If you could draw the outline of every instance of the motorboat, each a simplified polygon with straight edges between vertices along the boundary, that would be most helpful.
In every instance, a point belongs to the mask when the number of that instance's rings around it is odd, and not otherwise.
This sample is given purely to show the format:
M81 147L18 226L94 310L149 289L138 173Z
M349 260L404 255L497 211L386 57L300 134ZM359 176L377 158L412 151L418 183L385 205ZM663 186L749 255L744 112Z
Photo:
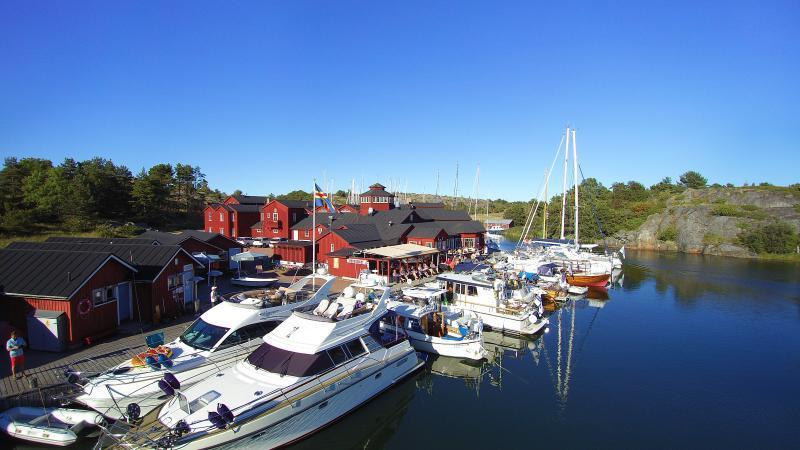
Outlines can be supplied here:
M452 302L442 308L449 311L459 310L470 311L483 320L483 324L494 330L522 334L534 334L543 329L548 322L544 315L541 299L542 291L535 287L529 288L525 282L514 279L492 278L482 274L478 275L447 273L437 276L437 286L447 290L449 296L452 291Z
M81 431L88 427L105 425L105 420L99 413L92 411L63 408L55 408L29 407L15 407L0 413L0 428L10 436L18 439L41 444L57 446L67 446L76 442Z
M230 283L237 285L251 287L266 287L275 284L279 279L275 277L267 274L242 274L236 277L230 279Z
M167 372L187 387L232 365L244 358L261 342L261 338L296 311L310 311L327 301L328 294L335 280L334 276L314 274L305 277L288 287L272 291L260 290L237 294L208 310L197 319L176 339L168 344L149 349L93 377L84 377L75 372L69 374L68 379L81 387L82 392L74 400L112 419L135 420L162 404L167 398L163 396L158 384Z
M343 295L329 302L324 301L312 312L296 312L263 338L263 343L244 360L188 388L168 380L164 387L165 395L173 396L164 406L145 417L123 435L105 434L101 440L127 448L173 448L177 449L272 448L293 443L330 424L404 379L423 365L404 334L384 330L379 323L393 315L386 307L391 292L387 286L365 286L357 284L352 286L361 296L351 297Z
M402 290L402 294L388 303L388 308L397 315L393 323L386 326L391 329L401 328L408 334L408 338L414 348L424 352L463 359L482 360L487 354L483 347L482 320L468 311L454 309L450 310L442 310L441 305L445 298L446 290L434 287L416 287Z

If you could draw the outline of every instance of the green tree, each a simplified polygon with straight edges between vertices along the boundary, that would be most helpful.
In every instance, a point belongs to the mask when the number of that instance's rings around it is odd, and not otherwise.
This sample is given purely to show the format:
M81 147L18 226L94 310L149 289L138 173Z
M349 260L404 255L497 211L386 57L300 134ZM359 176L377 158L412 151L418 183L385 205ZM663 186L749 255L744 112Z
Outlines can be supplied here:
M706 187L707 183L707 179L699 173L695 171L688 171L680 176L679 181L681 185L690 188L698 189Z
M781 221L774 221L764 225L744 230L739 236L739 241L756 253L763 253L784 254L794 252L798 243L798 236L790 225Z

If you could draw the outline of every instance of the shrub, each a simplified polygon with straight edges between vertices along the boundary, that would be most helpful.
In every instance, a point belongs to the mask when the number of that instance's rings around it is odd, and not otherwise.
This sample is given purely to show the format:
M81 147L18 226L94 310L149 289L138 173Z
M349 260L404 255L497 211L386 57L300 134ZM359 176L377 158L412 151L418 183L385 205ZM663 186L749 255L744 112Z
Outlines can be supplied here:
M761 253L785 254L794 252L798 242L798 236L790 225L784 222L776 221L761 226L742 231L739 236L739 241L754 252Z
M670 226L660 231L658 238L661 241L675 241L677 237L677 230L674 226Z
M32 227L34 224L34 213L29 210L12 210L4 214L0 223L0 227L2 231L11 234L24 234L30 232Z
M718 204L720 205L715 205L711 212L712 214L717 216L738 217L748 218L758 220L766 218L767 214L763 212L760 208L754 205L740 205L742 206L725 204Z
M713 233L705 233L703 240L703 244L708 245L713 245L717 246L725 243L725 238L717 234Z
M93 223L89 220L85 218L77 216L71 216L64 220L64 226L65 230L76 233L81 232L86 232L91 230L94 228Z
M712 203L717 204L726 204L727 202L727 200L723 198L717 198L719 199L715 199Z
M699 173L695 171L689 171L680 176L679 180L680 184L684 186L689 188L693 188L697 189L705 187L707 184L707 179Z

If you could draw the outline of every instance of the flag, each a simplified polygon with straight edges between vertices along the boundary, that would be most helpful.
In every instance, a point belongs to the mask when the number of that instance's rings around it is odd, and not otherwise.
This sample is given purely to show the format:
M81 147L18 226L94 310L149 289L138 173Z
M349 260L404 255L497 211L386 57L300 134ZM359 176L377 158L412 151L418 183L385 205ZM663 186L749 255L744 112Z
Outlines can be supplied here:
M336 211L331 202L327 194L322 191L319 186L315 182L314 201L314 208L321 206L325 206L328 211L332 213Z

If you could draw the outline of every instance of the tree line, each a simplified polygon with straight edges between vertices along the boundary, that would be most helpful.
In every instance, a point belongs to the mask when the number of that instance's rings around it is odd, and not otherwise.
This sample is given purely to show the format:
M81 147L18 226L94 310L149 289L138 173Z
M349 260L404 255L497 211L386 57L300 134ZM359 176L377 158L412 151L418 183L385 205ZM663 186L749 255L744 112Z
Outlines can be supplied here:
M67 158L56 166L48 159L7 157L0 173L0 230L6 234L26 234L49 230L76 232L125 227L132 228L141 225L157 227L183 227L198 228L202 226L202 210L207 202L224 200L224 192L210 188L200 168L189 164L157 164L134 175L126 166L114 164L111 160L98 157L83 161Z

